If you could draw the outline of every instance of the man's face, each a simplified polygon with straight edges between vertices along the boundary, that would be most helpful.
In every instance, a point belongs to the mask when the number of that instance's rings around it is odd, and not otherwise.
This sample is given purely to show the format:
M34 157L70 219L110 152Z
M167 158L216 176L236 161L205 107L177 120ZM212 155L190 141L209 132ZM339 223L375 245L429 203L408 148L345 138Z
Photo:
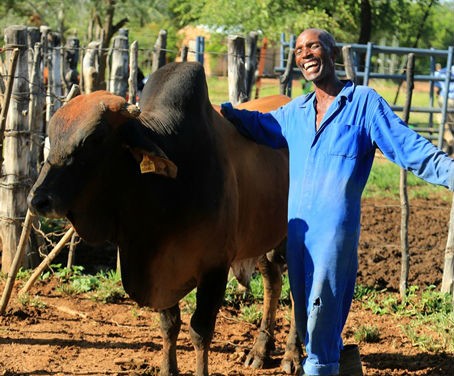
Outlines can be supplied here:
M308 81L318 82L329 76L334 68L334 58L329 46L320 37L320 32L317 30L306 30L297 37L295 48L295 57L296 63L302 72L305 79Z

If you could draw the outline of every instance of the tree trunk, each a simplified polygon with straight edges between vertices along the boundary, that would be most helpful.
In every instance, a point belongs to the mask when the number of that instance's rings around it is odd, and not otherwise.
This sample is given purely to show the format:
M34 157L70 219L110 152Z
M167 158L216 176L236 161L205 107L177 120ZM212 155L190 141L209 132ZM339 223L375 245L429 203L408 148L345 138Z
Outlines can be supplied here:
M361 9L360 14L360 33L358 43L361 44L366 44L370 41L372 26L372 14L371 5L369 0L361 0L360 9Z

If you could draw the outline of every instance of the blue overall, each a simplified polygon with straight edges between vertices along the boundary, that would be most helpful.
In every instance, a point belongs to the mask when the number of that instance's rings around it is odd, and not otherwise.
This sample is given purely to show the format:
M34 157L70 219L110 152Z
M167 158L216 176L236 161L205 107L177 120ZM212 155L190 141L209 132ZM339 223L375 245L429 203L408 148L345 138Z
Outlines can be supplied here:
M329 107L316 132L315 93L296 98L286 105L268 114L234 109L229 102L221 105L224 116L234 123L240 132L257 142L276 148L289 147L290 179L288 213L288 236L287 257L289 278L295 306L295 318L299 336L305 344L307 355L303 365L304 373L311 375L337 375L339 371L339 354L343 347L341 335L351 305L358 266L357 253L360 230L360 214L361 196L370 172L377 147L391 161L426 181L454 189L454 161L424 138L409 128L391 109L384 99L372 89L364 86L356 86L347 80L344 87Z

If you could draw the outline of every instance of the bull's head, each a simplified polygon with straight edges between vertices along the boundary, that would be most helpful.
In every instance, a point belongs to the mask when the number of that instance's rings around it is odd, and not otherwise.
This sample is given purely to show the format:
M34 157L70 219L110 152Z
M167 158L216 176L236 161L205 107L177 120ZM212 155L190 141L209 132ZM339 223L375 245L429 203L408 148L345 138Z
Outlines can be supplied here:
M79 233L83 236L77 225L82 226L78 221L82 217L84 223L93 222L93 206L99 206L99 211L109 211L108 185L116 184L120 185L134 174L147 173L163 175L169 178L175 178L177 169L162 150L147 136L150 132L140 122L140 110L134 105L130 105L122 98L103 91L98 91L93 93L76 97L57 111L50 121L49 130L50 150L41 172L28 197L29 208L36 214L52 218L65 217L72 221ZM120 175L129 167L130 172ZM116 202L110 202L110 206L114 206Z

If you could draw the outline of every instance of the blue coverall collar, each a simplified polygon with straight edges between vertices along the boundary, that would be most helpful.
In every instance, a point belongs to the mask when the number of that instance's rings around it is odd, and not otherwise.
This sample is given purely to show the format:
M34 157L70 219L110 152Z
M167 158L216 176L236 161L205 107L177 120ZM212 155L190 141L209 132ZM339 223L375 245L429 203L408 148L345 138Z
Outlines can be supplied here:
M352 81L348 80L343 80L341 81L345 83L341 91L337 96L337 101L340 101L343 97L347 99L347 100L351 100L352 97L356 86ZM311 101L312 105L315 98L315 92L312 92L302 97L301 104L300 102L299 107L304 108L310 103Z

